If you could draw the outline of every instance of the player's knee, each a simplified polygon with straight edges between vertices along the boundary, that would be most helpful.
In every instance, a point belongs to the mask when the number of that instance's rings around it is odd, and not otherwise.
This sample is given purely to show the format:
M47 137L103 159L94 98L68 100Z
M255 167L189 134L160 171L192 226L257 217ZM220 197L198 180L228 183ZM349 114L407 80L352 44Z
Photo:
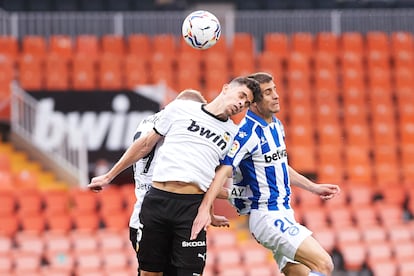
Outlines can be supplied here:
M319 259L317 265L318 268L317 271L318 272L322 273L322 275L329 276L331 275L334 269L334 265L331 257L329 255L324 258Z

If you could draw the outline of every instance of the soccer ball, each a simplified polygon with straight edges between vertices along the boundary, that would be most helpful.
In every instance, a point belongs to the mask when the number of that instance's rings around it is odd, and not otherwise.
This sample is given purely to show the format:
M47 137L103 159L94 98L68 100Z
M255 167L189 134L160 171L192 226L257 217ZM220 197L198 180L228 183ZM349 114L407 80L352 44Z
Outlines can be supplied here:
M220 37L221 32L221 28L220 23L216 16L209 12L202 10L191 12L183 21L182 28L182 34L183 38L187 44L196 49L207 49L211 47L216 44Z

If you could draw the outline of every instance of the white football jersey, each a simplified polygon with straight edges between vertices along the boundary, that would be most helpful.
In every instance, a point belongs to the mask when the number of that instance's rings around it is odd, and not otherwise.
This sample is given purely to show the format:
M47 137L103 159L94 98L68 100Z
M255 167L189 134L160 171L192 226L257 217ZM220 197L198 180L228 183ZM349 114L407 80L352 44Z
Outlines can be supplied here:
M160 134L165 136L164 144L159 150L159 154L157 164L154 169L153 180L158 182L175 181L179 181L197 184L201 190L206 191L212 182L215 172L216 167L219 165L232 145L233 139L237 132L237 127L231 119L224 121L218 118L204 109L204 104L192 101L180 100L176 100L165 107L160 119L156 121L154 129Z
M158 149L162 144L164 140L160 140L157 144L147 156L141 159L133 165L134 172L135 188L135 195L137 200L134 206L133 212L131 216L129 226L138 229L140 221L139 220L139 214L141 210L142 201L146 193L152 185L152 179L153 171L157 158L158 153ZM156 121L161 117L162 111L157 113L149 116L146 119L142 120L137 129L134 136L134 140L135 140L144 135L153 129Z

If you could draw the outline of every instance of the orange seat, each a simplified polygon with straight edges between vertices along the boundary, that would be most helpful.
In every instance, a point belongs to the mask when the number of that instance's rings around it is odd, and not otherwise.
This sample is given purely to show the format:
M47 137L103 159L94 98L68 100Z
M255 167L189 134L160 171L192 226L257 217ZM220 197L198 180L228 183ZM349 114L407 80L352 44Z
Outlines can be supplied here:
M371 185L373 180L372 170L372 166L369 154L369 149L362 149L355 146L352 146L347 148L345 152L345 163L347 178L349 182L354 183L359 183L367 185Z
M72 57L74 49L73 42L71 37L67 35L51 35L49 38L49 44L48 51L50 54L54 54L64 59L69 59Z
M39 234L46 230L46 221L44 215L41 213L35 214L37 213L33 213L29 215L20 215L19 221L23 231L28 231Z
M98 88L101 90L119 90L123 88L123 76L121 59L117 56L106 53L100 57L98 64Z
M364 48L364 39L362 34L358 32L345 32L341 34L340 39L341 51L344 52L349 52L362 53Z
M316 51L321 52L332 54L334 56L336 56L338 51L338 47L339 41L338 37L335 33L327 32L320 32L316 34L315 40L316 46L315 45Z
M162 58L166 58L173 59L177 53L178 51L178 46L176 41L176 37L172 34L157 34L152 36L152 50L153 56L158 55Z
M13 254L14 272L18 275L29 275L36 274L40 273L41 267L41 256L38 254L31 253L27 253L16 251L15 250Z
M284 33L279 33L273 32L275 33L266 33L264 36L264 42L263 51L266 52L271 52L283 59L287 58L288 54L290 50L289 39L288 35Z
M377 243L384 242L388 239L386 230L384 227L377 224L378 225L365 225L361 227L360 227L362 242L366 243L364 244Z
M95 212L97 211L98 201L98 197L99 195L89 190L82 189L78 188L74 188L69 191L70 201L72 204L72 210L78 211L81 213L88 213Z
M99 42L98 37L94 35L90 35L85 34L81 35L78 35L75 39L75 55L80 55L89 59L95 60L99 55L101 52L101 50Z
M352 212L351 208L350 208L346 206L342 206L344 207L340 207L333 209L327 210L327 213L328 219L330 223L333 228L337 229L337 231L341 231L341 233L337 232L337 234L339 240L343 240L341 239L343 238L338 236L339 234L340 236L343 230L344 234L348 231L350 233L346 235L350 235L353 225ZM356 230L357 229L352 230L355 232Z
M301 53L306 56L309 57L314 53L315 49L314 42L314 38L312 33L304 32L296 32L292 34L291 35L291 47L292 51Z
M398 224L400 225L395 225L387 228L388 239L391 243L396 244L412 243L412 231L410 227L404 224ZM397 215L402 214L397 212L396 211Z
M142 59L149 58L150 55L151 57L152 47L152 41L150 36L146 34L138 33L134 34L132 34L128 35L126 43L127 45L127 50L129 55L138 57Z
M3 189L0 189L0 202L2 202L2 204L0 204L0 217L5 216L12 215L15 213L17 204L16 196L15 192L11 189L5 189L7 188Z
M93 232L73 231L72 230L70 237L71 242L73 250L76 254L77 255L85 255L89 253L97 252L99 247L98 239L94 234Z
M317 231L319 229L324 229L328 227L329 227L329 223L327 215L325 209L321 206L319 197L311 195L307 195L303 193L301 197L300 198L301 202L300 203L301 208L305 210L302 215L303 224L313 231ZM316 198L315 203L311 204L301 200L308 197L311 198ZM307 203L308 204L303 204L303 202Z
M404 219L403 214L403 208L400 206L388 204L385 204L377 203L375 207L376 207L379 220L382 225L387 226L402 224Z
M0 254L0 274L3 275L12 275L13 267L13 258L7 254Z
M390 45L389 44L389 39L387 33L380 31L368 31L365 36L366 40L366 49L369 51L376 51L388 54Z
M257 67L258 71L261 71L270 73L273 77L279 91L279 87L283 84L279 83L283 80L283 73L284 75L283 69L282 58L275 53L268 51L263 51L257 54L256 53L257 63Z
M86 54L86 49L83 49L85 55L77 55L73 57L72 64L72 71L70 72L72 81L72 88L75 90L92 90L96 89L97 85L96 80L97 74L95 65L96 65L93 55L89 58Z
M48 213L50 214L46 214L46 216L45 220L47 230L55 232L58 232L67 233L72 230L73 226L72 218L69 213Z
M22 188L16 192L17 199L18 213L23 215L25 216L36 215L42 213L43 209L43 199L41 194L39 190L31 188L24 189Z
M391 85L392 87L391 80L391 74L390 69L386 68L382 66L380 68L378 65L378 67L368 70L368 84L369 88L376 87L374 86L380 87L384 90L387 91L391 91Z
M342 128L339 123L327 123L326 121L326 123L319 125L316 129L318 136L318 142L319 144L326 145L339 146L343 144L345 139L342 133Z
M370 130L368 124L368 123L361 122L358 124L351 124L347 126L346 125L345 132L346 141L347 145L350 145L359 146L366 149L371 147L371 143Z
M386 145L393 145L395 146L397 142L396 131L396 127L394 123L392 122L386 123L388 122L377 122L373 124L372 123L373 144L373 145L377 146Z
M113 250L109 251L105 251L102 253L104 253L102 257L103 266L106 271L112 271L114 272L118 270L125 269L128 267L129 263L128 264L129 258L128 260L127 253L123 250Z
M11 238L12 237L16 234L19 229L20 226L19 221L15 214L10 214L8 215L2 215L1 219L2 223L0 225L0 234Z
M394 55L399 53L397 52L403 51L412 52L414 49L414 38L412 33L410 32L400 31L396 31L391 33L390 38L391 48L394 54Z
M357 271L361 270L366 260L366 255L367 249L365 245L360 243L361 242L345 242L347 243L342 243L339 248L340 253L343 259L344 268L347 270L353 271Z
M67 59L63 58L57 53L56 53L46 55L45 62L45 88L48 90L62 90L64 91L69 89L69 64Z
M22 38L22 48L21 50L22 54L27 55L31 55L38 58L43 58L47 51L47 44L45 39L43 36L35 35L27 35Z
M382 260L381 262L371 263L369 267L373 274L373 275L380 276L397 276L398 267L396 262L392 259L387 259L389 260Z
M412 242L406 241L408 242L396 242L392 243L392 249L396 260L398 261L402 261L413 260L414 258L414 243Z
M123 56L126 52L125 48L125 44L124 37L122 36L110 34L106 34L101 37L101 45L102 53L104 54L108 54L113 55L119 57Z
M232 52L232 54L230 58L231 60L231 69L233 76L247 75L252 73L252 72L256 71L255 57L252 52L250 55L240 51L238 52Z
M16 59L20 51L18 43L16 37L5 35L1 35L0 38L0 56L2 57L6 57L12 60Z
M236 267L242 264L242 258L241 251L236 247L232 247L234 248L229 248L215 249L214 251L216 267L219 272L219 273L223 271L228 267Z
M137 56L131 54L126 56L125 55L124 65L125 77L126 87L132 90L135 86L139 85L148 84L149 82L149 77L147 71L148 63L147 63L142 59L141 59Z
M251 33L237 32L236 32L233 37L231 45L232 52L242 54L253 57L253 56L255 52L255 44L253 35Z
M414 260L412 259L404 261L398 263L398 268L399 274L397 275L402 276L410 276L414 274Z
M39 56L37 56L32 53L24 53L19 60L19 65L18 63L19 71L19 82L23 89L28 90L41 90L43 87L43 81L44 77L43 72L43 65L41 60Z
M313 230L313 235L315 238L328 253L332 253L335 248L336 242L336 234L334 229L329 227L325 228L321 228Z
M393 254L392 249L389 242L380 242L382 243L377 242L372 244L367 244L367 257L366 261L368 266L370 267L376 263L381 263L381 262L389 260L393 258Z
M69 197L69 193L67 190L59 189L49 189L51 190L46 190L42 192L43 201L45 206L45 212L49 214L63 214L68 212L69 210L70 204Z
M47 259L57 257L57 255L65 253L70 253L72 250L72 242L70 238L69 236L68 238L68 233L52 231L48 231L44 233L43 232L43 236L45 241L45 254ZM49 260L51 264L53 263Z
M357 205L352 207L352 215L356 225L362 229L363 227L379 225L378 224L377 216L375 208L369 205L363 205L361 206Z
M373 202L375 194L375 190L371 187L366 185L352 185L348 191L349 203L351 205L355 207L356 208L363 206L370 206Z

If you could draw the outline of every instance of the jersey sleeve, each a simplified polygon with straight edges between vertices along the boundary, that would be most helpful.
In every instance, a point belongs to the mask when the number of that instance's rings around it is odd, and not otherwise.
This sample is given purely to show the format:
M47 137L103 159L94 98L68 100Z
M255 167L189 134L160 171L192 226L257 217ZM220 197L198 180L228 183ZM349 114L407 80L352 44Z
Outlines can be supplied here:
M168 104L163 111L159 117L158 120L155 121L154 126L154 130L159 134L163 136L167 135L166 134L169 130L173 122L178 109L180 105L179 104L179 100L175 100Z
M246 132L244 128L240 128L238 133L235 137L232 146L222 163L225 165L230 165L234 168L238 167L241 161L252 154L255 149L256 145L255 140L256 137L252 134L251 130Z

